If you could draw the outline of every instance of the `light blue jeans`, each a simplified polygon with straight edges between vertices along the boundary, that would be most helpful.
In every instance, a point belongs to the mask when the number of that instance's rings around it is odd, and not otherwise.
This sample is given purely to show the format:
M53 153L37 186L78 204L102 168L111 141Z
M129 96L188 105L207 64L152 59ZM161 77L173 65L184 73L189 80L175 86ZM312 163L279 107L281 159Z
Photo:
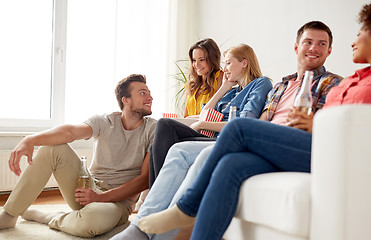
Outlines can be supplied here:
M234 215L238 201L239 193L242 182L252 176L263 173L283 171L310 172L311 146L311 134L307 132L290 127L282 126L259 120L246 118L237 118L228 123L222 130L212 151L206 160L196 179L192 185L178 201L177 206L186 214L190 216L197 216L196 222L192 234L191 239L197 240L204 239L212 240L221 239Z
M133 225L137 226L138 219L151 214L162 211L175 204L179 198L188 188L193 182L207 157L215 144L215 141L187 141L185 142L177 143L170 148L162 168L143 204L140 208L137 217L132 223ZM179 231L178 229L166 233L157 235L147 234L150 239L156 240L160 239L163 240L174 239Z

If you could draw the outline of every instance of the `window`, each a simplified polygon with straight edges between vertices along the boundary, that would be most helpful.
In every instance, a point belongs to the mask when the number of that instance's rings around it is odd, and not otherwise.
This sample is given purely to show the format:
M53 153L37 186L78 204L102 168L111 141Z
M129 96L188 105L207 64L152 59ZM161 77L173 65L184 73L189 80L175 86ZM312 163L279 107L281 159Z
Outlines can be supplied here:
M63 105L64 85L63 87L65 40L66 0L9 0L0 2L0 23L2 34L0 41L0 64L1 68L0 75L1 86L0 103L0 130L15 131L35 130L50 127L63 121L63 112L58 109Z
M148 0L129 1L125 0L75 0L71 1L63 0L7 0L0 2L0 24L3 36L9 37L0 39L0 59L1 67L0 76L2 94L0 94L0 131L22 132L43 130L66 122L71 123L81 122L92 115L115 111L120 111L114 95L114 88L118 81L132 73L146 74L148 85L154 98L153 115L159 117L164 108L167 91L169 34L168 28L171 0L158 1Z
M168 85L166 81L169 77L168 70L168 51L169 47L168 34L169 10L170 0L155 1L151 0L119 0L115 1L99 0L74 0L68 2L67 44L66 89L66 104L65 121L71 123L77 123L83 121L91 115L115 111L120 111L114 95L114 89L118 81L127 76L134 73L146 75L148 86L154 99L152 109L154 118L160 116L164 108Z

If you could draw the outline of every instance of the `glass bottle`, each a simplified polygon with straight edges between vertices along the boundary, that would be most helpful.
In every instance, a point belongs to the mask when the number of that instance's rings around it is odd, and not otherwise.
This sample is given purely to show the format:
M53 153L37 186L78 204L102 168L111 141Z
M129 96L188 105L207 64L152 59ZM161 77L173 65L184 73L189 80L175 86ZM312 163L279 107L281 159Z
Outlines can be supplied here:
M294 107L296 107L298 111L304 112L309 115L311 113L312 109L312 98L311 89L313 77L313 71L306 71L304 77L302 85L300 90L294 101Z
M78 188L90 188L90 175L87 169L87 160L85 156L82 156L81 159L81 163L78 178Z
M236 119L236 106L230 106L229 114L228 119L228 121L230 121L234 119L235 117Z

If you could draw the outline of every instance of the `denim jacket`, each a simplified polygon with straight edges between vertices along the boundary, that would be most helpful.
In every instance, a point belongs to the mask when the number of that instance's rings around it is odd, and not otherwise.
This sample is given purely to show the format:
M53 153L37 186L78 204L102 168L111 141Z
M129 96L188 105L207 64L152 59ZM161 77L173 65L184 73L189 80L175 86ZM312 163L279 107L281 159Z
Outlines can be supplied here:
M256 79L251 82L246 86L242 89L240 86L234 87L226 93L222 99L216 104L215 110L224 114L222 121L228 121L230 106L236 106L236 117L242 117L259 118L265 103L266 98L268 93L272 88L272 83L268 78L263 76Z

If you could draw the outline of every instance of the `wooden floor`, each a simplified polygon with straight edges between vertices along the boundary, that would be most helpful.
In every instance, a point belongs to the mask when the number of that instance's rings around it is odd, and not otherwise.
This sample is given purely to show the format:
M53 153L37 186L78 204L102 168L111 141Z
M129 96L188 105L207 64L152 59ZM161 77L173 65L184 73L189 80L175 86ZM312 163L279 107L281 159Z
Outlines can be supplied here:
M48 191L43 191L36 200L33 204L35 205L52 204L64 204L65 202L62 196L59 191L60 190L50 190ZM192 227L190 227L181 230L175 240L188 240L190 237L192 231ZM0 206L4 205L9 195L5 194L4 195L0 195Z
M63 198L59 191L60 190L50 190L48 191L43 191L35 201L33 204L35 205L52 204L62 204L66 203ZM0 195L0 206L3 206L5 203L9 195L7 194L3 194L5 195Z

